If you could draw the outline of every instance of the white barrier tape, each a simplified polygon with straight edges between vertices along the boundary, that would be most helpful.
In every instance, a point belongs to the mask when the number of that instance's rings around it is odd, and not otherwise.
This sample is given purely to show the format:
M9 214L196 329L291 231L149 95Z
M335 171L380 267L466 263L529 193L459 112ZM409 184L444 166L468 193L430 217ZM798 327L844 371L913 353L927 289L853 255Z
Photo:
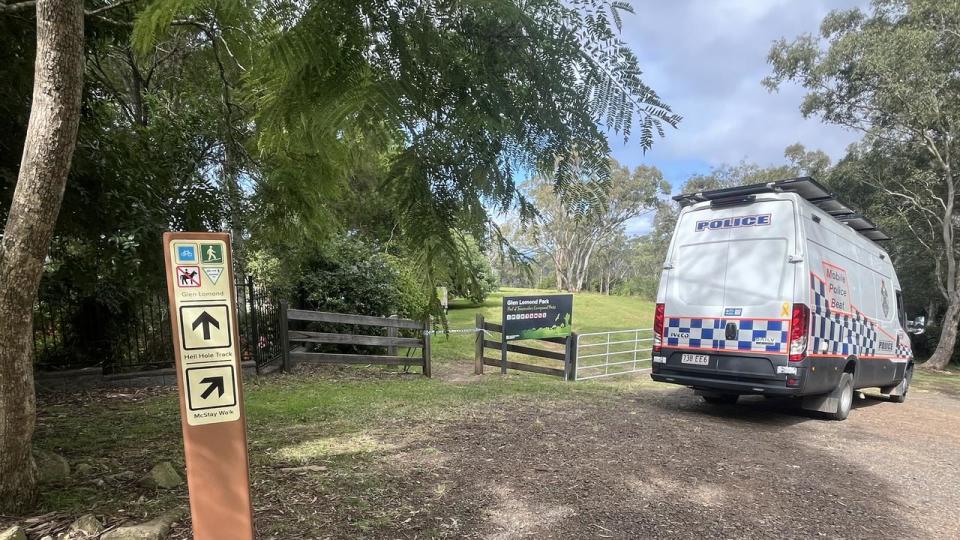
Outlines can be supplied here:
M423 335L455 334L462 333L475 333L480 330L476 328L461 328L459 329L437 330L425 330Z

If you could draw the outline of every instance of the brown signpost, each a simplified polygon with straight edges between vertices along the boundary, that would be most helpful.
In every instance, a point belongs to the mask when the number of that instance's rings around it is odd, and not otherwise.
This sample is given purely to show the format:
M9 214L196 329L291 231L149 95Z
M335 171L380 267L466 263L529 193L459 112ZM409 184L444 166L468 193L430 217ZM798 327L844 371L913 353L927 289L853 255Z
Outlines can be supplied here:
M252 540L254 536L249 480L246 432L239 355L236 304L229 235L225 233L168 233L163 236L165 263L180 401L181 418L194 538L198 540Z

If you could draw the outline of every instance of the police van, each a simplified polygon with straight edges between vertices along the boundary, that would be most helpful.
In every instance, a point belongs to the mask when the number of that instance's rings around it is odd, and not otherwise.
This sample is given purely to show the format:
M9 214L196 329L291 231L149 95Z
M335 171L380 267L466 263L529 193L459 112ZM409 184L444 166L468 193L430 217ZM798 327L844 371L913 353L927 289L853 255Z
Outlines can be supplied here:
M913 360L899 283L888 253L877 243L890 239L868 219L854 212L813 179L805 177L673 197L682 206L659 284L655 316L652 379L691 387L709 403L735 403L742 394L800 397L804 408L820 411L839 421L848 417L856 388L877 387L894 402L905 400L913 372Z

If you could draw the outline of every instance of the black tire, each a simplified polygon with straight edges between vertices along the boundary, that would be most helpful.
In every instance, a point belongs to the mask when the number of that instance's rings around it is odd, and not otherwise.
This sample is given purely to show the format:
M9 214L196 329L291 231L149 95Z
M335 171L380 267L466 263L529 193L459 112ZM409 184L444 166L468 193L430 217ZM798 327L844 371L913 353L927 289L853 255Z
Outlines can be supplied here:
M716 395L703 395L702 398L708 403L714 405L731 405L736 404L739 398L739 394L718 394Z
M897 403L901 403L905 402L912 378L913 372L912 366L908 367L904 377L894 390L898 394L889 396L890 401Z
M828 418L839 421L845 420L848 416L852 407L854 395L853 382L853 376L849 373L843 373L837 387L837 391L839 395L839 400L837 410L831 413L827 413Z

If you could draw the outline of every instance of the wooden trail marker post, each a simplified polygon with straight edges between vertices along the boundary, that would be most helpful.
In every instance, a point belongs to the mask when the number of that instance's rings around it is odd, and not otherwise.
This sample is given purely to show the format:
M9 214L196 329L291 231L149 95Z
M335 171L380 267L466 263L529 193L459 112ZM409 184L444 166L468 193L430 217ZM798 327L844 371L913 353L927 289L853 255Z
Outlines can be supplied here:
M164 254L179 394L181 419L194 538L198 540L252 540L254 536L250 491L246 432L240 372L236 303L229 234L223 233L168 233L163 234Z

